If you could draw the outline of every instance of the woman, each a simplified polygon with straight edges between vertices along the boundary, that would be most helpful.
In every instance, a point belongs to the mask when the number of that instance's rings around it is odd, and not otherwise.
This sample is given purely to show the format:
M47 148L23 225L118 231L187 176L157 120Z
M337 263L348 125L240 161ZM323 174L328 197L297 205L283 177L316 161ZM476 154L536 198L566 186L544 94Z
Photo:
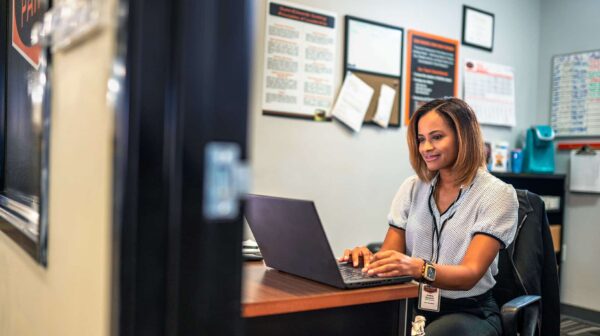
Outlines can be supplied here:
M418 109L410 121L407 135L411 164L417 175L404 180L393 200L388 218L389 228L380 252L374 255L364 246L346 250L340 260L350 262L356 267L364 259L363 272L373 276L387 277L409 274L422 283L419 290L419 308L415 313L425 316L427 323L425 331L428 336L443 335L501 335L501 321L498 307L490 292L495 283L493 276L497 273L497 257L499 250L510 244L515 235L518 206L516 194L513 188L494 177L485 170L483 142L479 125L471 108L462 100L454 98L432 100Z

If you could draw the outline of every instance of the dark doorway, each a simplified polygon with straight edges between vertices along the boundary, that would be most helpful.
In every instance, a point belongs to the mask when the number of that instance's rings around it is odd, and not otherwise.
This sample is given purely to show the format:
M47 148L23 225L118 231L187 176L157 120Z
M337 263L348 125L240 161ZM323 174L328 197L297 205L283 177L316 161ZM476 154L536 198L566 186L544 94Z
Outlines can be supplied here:
M122 336L145 335L238 335L242 333L240 311L242 211L232 219L207 219L203 211L205 187L205 151L208 144L216 141L229 143L239 148L243 161L246 157L248 78L249 74L250 2L243 0L121 0L120 5L119 50L115 68L124 67L125 71L117 71L114 79L121 82L116 102L113 283L112 334Z

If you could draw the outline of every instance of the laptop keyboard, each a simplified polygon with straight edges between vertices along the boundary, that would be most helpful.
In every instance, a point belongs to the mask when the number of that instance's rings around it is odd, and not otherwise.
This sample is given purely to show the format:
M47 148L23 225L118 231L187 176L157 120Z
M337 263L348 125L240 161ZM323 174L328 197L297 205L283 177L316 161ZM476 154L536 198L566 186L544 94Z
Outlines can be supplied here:
M369 278L371 277L367 275L363 273L362 274L361 268L355 268L350 265L338 264L338 266L341 272L342 276L345 280L359 280Z

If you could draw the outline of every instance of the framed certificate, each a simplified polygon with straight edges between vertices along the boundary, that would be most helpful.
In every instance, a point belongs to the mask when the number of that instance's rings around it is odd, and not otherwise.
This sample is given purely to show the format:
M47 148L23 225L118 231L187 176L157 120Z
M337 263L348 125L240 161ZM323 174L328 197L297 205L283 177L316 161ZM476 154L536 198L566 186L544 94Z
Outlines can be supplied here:
M478 9L464 5L463 8L463 23L462 44L473 47L489 51L493 51L494 33L494 14Z

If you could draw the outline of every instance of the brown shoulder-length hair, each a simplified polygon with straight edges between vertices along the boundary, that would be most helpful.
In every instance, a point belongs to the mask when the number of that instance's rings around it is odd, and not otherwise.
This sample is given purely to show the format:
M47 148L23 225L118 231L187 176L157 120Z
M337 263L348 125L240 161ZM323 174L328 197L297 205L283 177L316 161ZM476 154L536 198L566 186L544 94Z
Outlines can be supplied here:
M429 171L419 151L418 134L418 124L420 119L429 112L434 111L441 115L453 130L456 136L457 142L457 157L452 167L457 174L457 185L462 185L468 183L473 180L479 168L485 166L485 156L483 139L481 133L480 127L475 114L471 108L467 103L460 99L452 97L447 97L433 100L420 107L414 114L409 123L407 136L411 165L420 179L427 182L431 181L437 173L437 171Z

